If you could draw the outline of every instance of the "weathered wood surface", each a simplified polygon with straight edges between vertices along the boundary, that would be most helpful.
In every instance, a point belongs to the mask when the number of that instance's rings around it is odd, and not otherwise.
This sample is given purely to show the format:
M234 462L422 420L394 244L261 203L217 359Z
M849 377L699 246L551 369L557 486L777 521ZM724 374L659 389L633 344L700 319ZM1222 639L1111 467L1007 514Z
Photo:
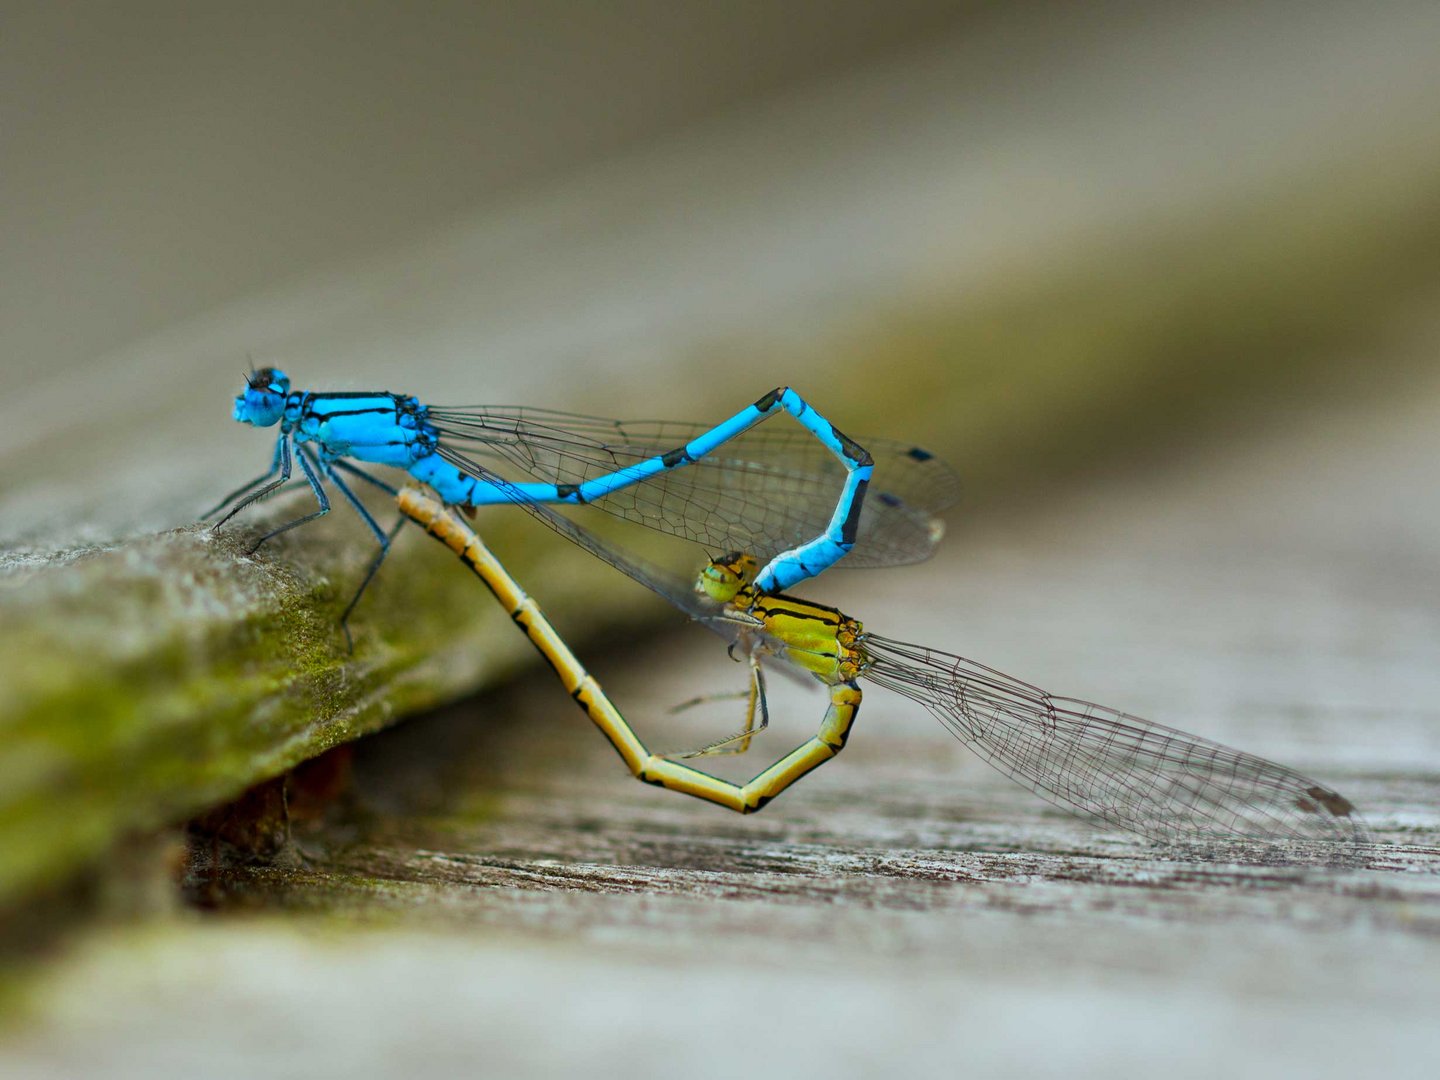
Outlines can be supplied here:
M333 622L370 556L369 541L346 508L247 560L243 541L306 503L303 492L218 538L181 523L267 460L265 436L222 421L234 383L183 371L161 394L160 412L131 408L131 371L119 360L93 377L116 392L57 412L40 400L6 404L3 519L9 548L0 555L0 726L7 734L0 756L0 905L55 882L126 834L193 814L334 745L493 680L529 657L503 624L451 580L445 560L403 543L358 616L359 649L348 655ZM1254 206L1200 219L1192 236L1110 252L1103 272L1079 261L945 310L910 310L887 321L886 331L833 338L827 355L782 368L786 379L819 389L824 408L852 429L912 434L963 465L972 508L999 504L1133 454L1196 439L1220 423L1252 430L1255 401L1377 392L1417 366L1430 340L1421 314L1435 287L1435 211L1428 163L1411 161L1399 175L1331 185L1316 205L1264 194ZM550 606L593 613L572 632L594 634L635 617L588 573L587 559L542 539L519 548L517 575L556 584ZM747 360L753 384L695 369L695 399L676 379L646 401L645 410L720 418L777 379ZM1350 358L1373 339L1385 339L1385 379L1359 378ZM490 514L485 526L502 552L527 526ZM116 469L96 469L84 448L96 439L115 444ZM142 446L185 446L184 460L159 460ZM109 406L108 423L77 428L86 409ZM447 380L465 386L465 364L451 364ZM1151 270L1156 258L1175 265L1160 281ZM1248 359L1277 353L1287 361L1270 367ZM1306 231L1318 211L1332 227ZM876 379L878 370L914 376Z
M529 648L508 632L509 622L456 583L453 561L428 545L403 544L358 617L355 653L348 652L337 616L364 573L369 554L338 518L251 558L245 551L260 527L305 512L300 500L287 498L224 533L193 526L11 568L0 631L5 675L0 687L0 909L101 859L119 839L184 820L310 758L533 662ZM530 576L570 581L579 559L559 545L532 545L515 551ZM586 620L591 631L636 620L638 606L621 601ZM583 608L584 582L555 600L561 608ZM501 543L519 531L501 521Z
M1017 66L1004 22L762 118L714 128L507 203L415 249L287 286L0 396L0 533L7 547L0 601L0 897L24 895L85 865L116 877L167 852L118 845L127 834L200 811L309 754L508 672L527 647L442 551L412 540L367 602L353 659L327 624L366 556L342 514L254 561L179 524L265 462L263 441L223 420L247 352L322 387L391 386L439 400L526 400L609 413L714 417L784 379L865 429L913 433L960 462L975 498L959 517L948 557L925 570L826 579L823 594L883 631L965 653L1055 690L1100 700L1285 760L1331 782L1365 810L1381 844L1353 865L1281 864L1242 850L1160 852L1059 816L976 765L929 720L872 691L847 754L753 820L637 786L547 677L359 744L354 801L295 824L295 846L269 867L191 868L195 899L277 916L101 933L49 973L0 1055L6 1075L572 1070L619 1075L729 1071L760 1060L783 1072L1116 1075L1433 1075L1436 1003L1437 718L1433 382L1436 225L1433 68L1416 64L1434 8L1390 19L1306 11L1159 19L1102 48L1076 49L1076 26L1049 25ZM596 669L656 745L694 745L734 726L728 711L664 721L666 706L735 677L708 642L689 650L651 642ZM596 629L582 601L600 594L626 619L632 594L573 554L520 546L490 522L486 533L578 641ZM750 756L789 742L819 714L812 697ZM1233 108L1235 57L1267 108ZM437 649L439 623L459 613L458 636ZM1156 81L1154 51L1186 58ZM1096 485L1097 465L1132 479Z
M941 1075L1432 1076L1440 1042L1440 690L1440 612L1432 586L1440 503L1424 483L1440 446L1428 414L1434 380L1382 414L1338 415L1201 465L1171 467L982 525L924 570L836 578L845 605L879 629L954 648L1060 691L1076 692L1276 757L1330 781L1363 809L1376 842L1343 860L1230 844L1170 851L1060 815L975 761L926 716L873 689L847 753L753 818L744 818L635 783L548 675L416 721L359 744L352 799L296 829L294 850L280 865L192 869L192 892L225 910L286 914L113 937L79 951L32 1004L40 1016L0 1057L16 1076L206 1067L211 1075L391 1070L587 1073L612 1076L727 1075L748 1062L793 1075ZM690 745L733 724L732 704L709 717L664 718L665 706L736 675L711 641L646 641L640 655L599 655L593 664L616 699L659 745ZM820 702L806 694L751 755L785 747L816 719Z

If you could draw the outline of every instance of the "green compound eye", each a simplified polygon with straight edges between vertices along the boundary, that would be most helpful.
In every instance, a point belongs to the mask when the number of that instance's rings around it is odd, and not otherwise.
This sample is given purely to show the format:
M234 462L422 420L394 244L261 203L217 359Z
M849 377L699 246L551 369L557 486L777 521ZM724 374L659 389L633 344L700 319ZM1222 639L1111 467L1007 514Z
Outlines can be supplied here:
M728 557L724 560L712 560L701 572L696 584L696 591L717 602L724 603L731 601L745 584L745 578L733 568L732 560L736 557Z

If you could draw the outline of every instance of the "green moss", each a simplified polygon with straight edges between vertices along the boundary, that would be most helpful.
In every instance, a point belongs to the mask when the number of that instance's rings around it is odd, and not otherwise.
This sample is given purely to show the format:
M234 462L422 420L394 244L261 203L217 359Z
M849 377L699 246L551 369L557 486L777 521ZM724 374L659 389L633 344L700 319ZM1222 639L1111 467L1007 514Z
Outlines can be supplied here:
M398 555L384 585L416 598L413 607L371 602L362 609L355 656L347 654L336 622L352 572L347 564L244 560L231 549L184 531L143 542L133 551L98 555L31 578L22 588L0 637L7 670L0 769L6 781L0 801L0 902L49 884L98 855L121 833L181 820L321 751L461 693L486 671L517 664L529 647L475 590L448 587L459 579L444 551L418 543ZM204 613L193 616L197 591Z

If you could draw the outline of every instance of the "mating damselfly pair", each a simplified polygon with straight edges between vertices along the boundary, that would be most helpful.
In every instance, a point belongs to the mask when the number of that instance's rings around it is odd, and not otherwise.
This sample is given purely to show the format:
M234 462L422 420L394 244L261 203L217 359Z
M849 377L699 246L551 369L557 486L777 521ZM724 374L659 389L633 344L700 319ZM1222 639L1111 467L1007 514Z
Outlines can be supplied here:
M964 658L873 634L836 609L786 595L781 591L834 565L891 565L924 559L942 535L935 514L953 502L959 489L951 469L921 448L889 441L848 439L790 389L777 389L717 426L614 421L523 407L434 408L401 394L292 392L284 374L269 368L252 375L234 407L237 421L280 428L270 472L230 496L230 515L287 482L294 456L320 508L262 536L257 544L328 511L322 475L356 508L381 544L361 592L377 570L391 541L338 474L355 475L396 496L403 515L452 548L484 581L639 779L748 813L842 750L859 711L861 677L919 702L967 746L1004 774L1057 806L1155 840L1226 836L1355 841L1365 833L1348 800L1324 785L1273 762L1097 705L1055 696ZM519 586L454 510L512 502L720 634L751 668L745 729L687 757L745 750L768 718L763 671L768 664L797 670L828 687L830 702L817 734L743 784L733 784L647 747ZM731 554L710 560L695 583L680 583L620 552L545 504L586 504ZM438 493L438 500L412 486L401 491L357 468L355 461L400 467ZM781 410L795 417L805 430L757 432L740 451L730 441ZM505 479L476 457L518 468L527 480Z

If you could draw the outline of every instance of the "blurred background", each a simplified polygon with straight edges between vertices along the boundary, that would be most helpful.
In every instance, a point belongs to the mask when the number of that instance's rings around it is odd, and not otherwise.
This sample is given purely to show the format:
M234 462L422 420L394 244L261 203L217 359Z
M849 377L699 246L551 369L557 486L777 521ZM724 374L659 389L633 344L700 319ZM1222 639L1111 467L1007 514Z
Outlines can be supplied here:
M923 569L832 576L808 588L886 633L959 651L1056 690L1114 704L1299 765L1336 782L1391 841L1435 846L1440 764L1434 408L1440 388L1440 7L1432 3L998 3L922 0L685 4L627 0L594 4L10 4L0 16L0 359L0 540L15 628L31 570L182 525L268 462L268 439L227 419L249 365L281 365L301 388L402 390L436 403L519 402L609 416L719 420L778 384L794 384L848 432L915 440L953 461L966 485L943 555ZM1413 1020L1440 1000L1434 942L1362 910L1314 908L1325 939L1268 928L1269 908L1233 937L1213 932L1223 906L1175 936L1164 920L1086 931L1114 947L1067 953L1067 921L933 925L871 896L840 922L868 939L817 958L762 910L705 921L702 945L674 909L569 909L532 920L518 945L493 909L467 936L384 937L300 942L284 924L168 927L157 939L103 941L54 976L0 1061L38 1075L177 1068L201 1047L239 1072L279 1068L257 1032L321 1038L329 1063L426 1060L442 1070L473 1050L520 1067L526 1007L565 984L557 1017L620 1062L628 1039L661 1029L718 1056L735 1047L704 1021L756 989L721 957L750 931L796 965L777 985L797 999L840 986L840 1016L866 1017L809 1057L785 1040L781 1025L834 1022L822 1001L742 1027L776 1062L862 1075L881 1059L941 1068L964 1051L999 1073L1116 1075L1186 1045L1198 1075L1231 1043L1260 1071L1323 1049L1318 1068L1363 1068L1388 1038L1393 1076L1434 1050ZM928 719L870 705L876 727L815 783L937 786L964 757ZM647 644L611 657L606 684L655 712L693 693L696 646ZM888 843L945 853L977 844L958 822L988 805L967 786L889 838L814 832L809 844ZM819 787L776 824L683 819L779 846L832 807ZM557 821L524 800L548 782L538 759L514 781L475 764L514 819ZM628 784L599 745L589 792L639 815L657 794ZM483 850L494 834L416 832L393 826L397 849ZM549 683L506 700L548 740ZM1030 1047L1014 1016L1051 1020L1057 1045ZM579 1043L539 1049L553 1068L591 1060ZM680 957L645 952L647 918ZM691 981L694 1000L676 1000L662 970ZM390 1034L423 1018L434 1044ZM1347 1049L1324 1041L1342 1020L1358 1033ZM1433 928L1435 895L1404 901ZM195 1042L166 1033L185 1009ZM460 1031L455 1002L487 1018ZM393 1001L399 983L421 984L411 1004ZM984 1019L957 1026L955 1001ZM474 977L502 971L509 994Z
M224 423L247 364L281 363L303 387L404 389L432 401L521 401L612 415L720 416L779 382L795 382L856 429L929 439L959 462L975 500L1036 480L1279 424L1300 411L1416 375L1439 231L1433 4L1310 4L961 4L905 3L409 5L213 10L142 4L19 5L4 24L4 289L0 344L12 390L2 401L0 534L13 541L175 524L266 457L257 434Z

